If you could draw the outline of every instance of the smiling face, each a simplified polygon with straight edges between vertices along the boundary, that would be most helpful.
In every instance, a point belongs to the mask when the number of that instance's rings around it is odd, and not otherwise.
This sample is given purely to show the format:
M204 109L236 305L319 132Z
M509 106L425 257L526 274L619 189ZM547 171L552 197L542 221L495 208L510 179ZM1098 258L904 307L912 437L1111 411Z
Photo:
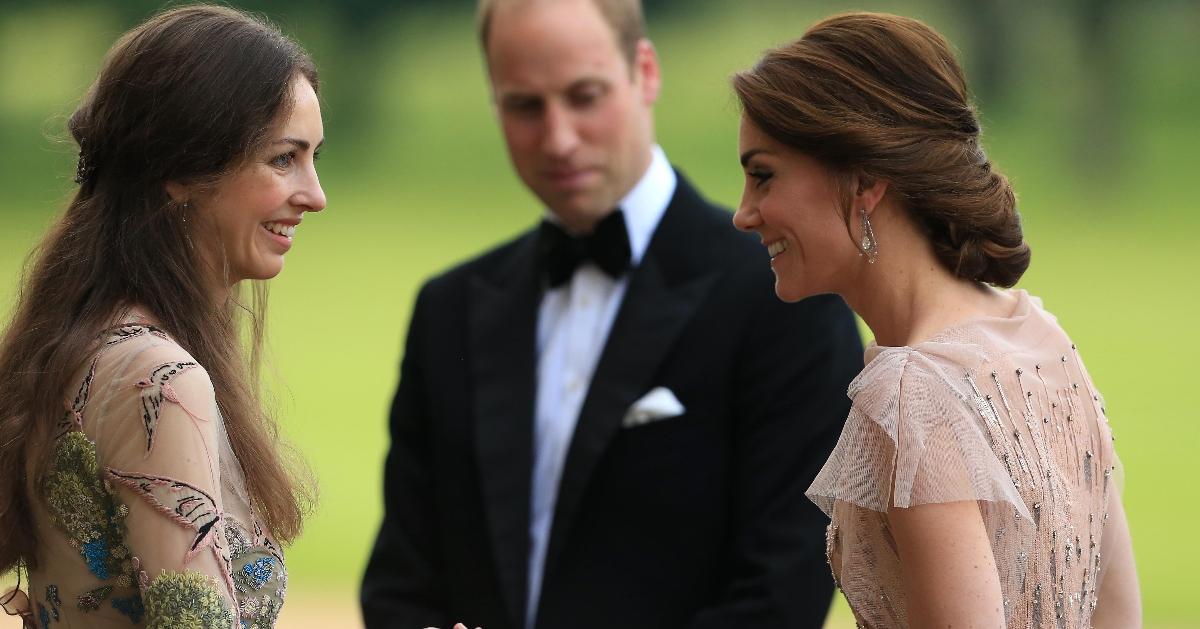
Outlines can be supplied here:
M653 139L652 106L658 95L658 66L652 45L642 40L632 63L619 50L616 34L591 0L558 0L551 2L498 3L491 18L489 43L486 53L495 102L512 163L521 179L571 230L587 232L629 192L649 166Z
M280 122L265 145L246 163L219 181L213 189L189 201L197 207L194 214L200 224L194 237L205 250L205 256L216 269L225 269L228 283L232 284L245 279L270 279L282 271L284 254L292 247L297 228L306 212L318 212L325 208L326 201L315 167L317 152L324 138L320 107L316 94L306 78L297 77L293 84L294 105L288 117Z
M771 256L771 266L776 276L776 293L783 301L796 301L815 294L838 292L850 281L855 270L864 263L848 234L832 172L820 163L774 140L743 116L739 136L739 149L745 174L744 193L733 223L740 229L758 233Z

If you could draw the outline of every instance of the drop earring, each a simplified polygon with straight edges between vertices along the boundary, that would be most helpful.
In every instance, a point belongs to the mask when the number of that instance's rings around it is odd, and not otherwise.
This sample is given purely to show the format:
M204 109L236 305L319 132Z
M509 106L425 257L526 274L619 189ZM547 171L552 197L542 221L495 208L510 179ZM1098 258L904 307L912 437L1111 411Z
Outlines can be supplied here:
M194 247L190 237L190 232L188 225L187 216L191 208L190 201L184 201L180 208L182 224L186 243L190 249L194 249Z
M861 254L866 256L869 264L875 264L879 252L878 243L870 222L868 214L865 208L860 208L862 235L860 245Z

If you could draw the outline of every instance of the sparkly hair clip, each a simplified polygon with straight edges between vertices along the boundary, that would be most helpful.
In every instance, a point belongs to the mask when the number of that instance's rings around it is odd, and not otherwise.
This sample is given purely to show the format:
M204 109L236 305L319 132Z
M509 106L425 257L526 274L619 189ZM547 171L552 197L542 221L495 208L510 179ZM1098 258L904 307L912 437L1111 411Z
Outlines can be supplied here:
M76 177L74 179L75 183L82 185L90 179L96 168L87 157L83 139L80 139L80 147L78 156Z

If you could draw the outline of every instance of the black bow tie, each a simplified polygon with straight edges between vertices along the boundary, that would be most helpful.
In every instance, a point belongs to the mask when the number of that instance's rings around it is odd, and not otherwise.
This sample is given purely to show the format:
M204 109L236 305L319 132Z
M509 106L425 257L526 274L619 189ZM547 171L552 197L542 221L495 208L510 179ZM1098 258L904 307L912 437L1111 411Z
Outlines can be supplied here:
M618 278L629 269L631 253L625 221L621 210L616 210L599 222L591 234L582 236L574 236L568 233L560 226L548 220L542 222L538 237L538 254L541 267L547 278L551 288L556 288L569 281L580 264L590 260L611 277Z

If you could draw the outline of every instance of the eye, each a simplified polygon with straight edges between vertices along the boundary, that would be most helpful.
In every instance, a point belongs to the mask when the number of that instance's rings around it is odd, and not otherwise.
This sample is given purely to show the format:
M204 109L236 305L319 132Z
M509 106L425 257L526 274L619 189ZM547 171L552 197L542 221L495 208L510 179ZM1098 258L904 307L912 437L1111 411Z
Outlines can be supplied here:
M769 171L758 169L747 171L747 176L755 180L755 186L760 187L772 178L773 174Z
M312 158L314 162L318 161L320 159L321 151L318 149L313 152L313 156Z
M543 103L541 99L537 98L510 98L503 101L502 108L508 113L523 117L533 117L539 115L543 107Z
M291 166L296 157L296 153L294 151L282 154L281 154L271 159L269 163L272 166L281 169L285 169Z
M570 91L569 99L572 106L576 108L584 108L589 107L597 103L604 95L607 91L602 87L595 84Z

